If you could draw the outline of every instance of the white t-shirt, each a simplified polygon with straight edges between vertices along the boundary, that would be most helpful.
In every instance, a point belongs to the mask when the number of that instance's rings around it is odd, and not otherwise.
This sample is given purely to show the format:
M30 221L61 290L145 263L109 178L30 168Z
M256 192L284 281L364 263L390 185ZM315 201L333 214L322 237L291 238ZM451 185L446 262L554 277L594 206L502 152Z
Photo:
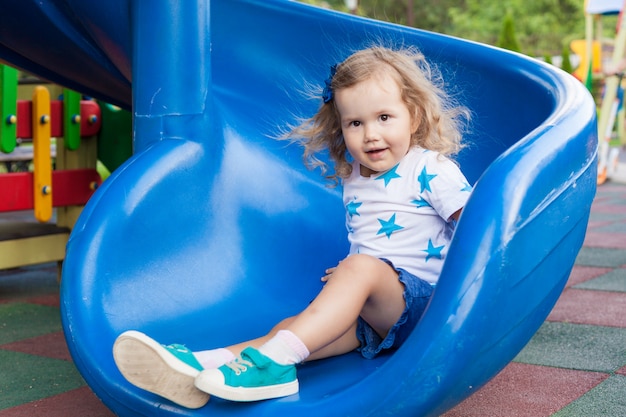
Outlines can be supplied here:
M471 192L471 187L456 164L438 153L415 147L393 168L377 176L361 177L358 163L354 162L351 176L344 181L343 199L346 210L346 223L350 245L350 254L362 253L391 261L395 267L404 269L416 276L434 284L438 280L453 232L452 214L464 206Z

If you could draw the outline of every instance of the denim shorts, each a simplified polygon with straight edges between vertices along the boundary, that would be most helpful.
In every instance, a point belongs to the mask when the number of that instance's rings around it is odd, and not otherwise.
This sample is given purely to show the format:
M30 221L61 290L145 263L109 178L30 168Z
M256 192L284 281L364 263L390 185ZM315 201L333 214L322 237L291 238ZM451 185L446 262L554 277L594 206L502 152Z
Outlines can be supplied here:
M359 316L357 326L357 337L361 344L358 349L364 358L371 359L378 355L381 351L389 349L394 349L400 346L408 337L419 321L425 310L434 289L433 285L428 282L417 277L403 269L399 268L395 268L391 262L385 259L380 259L395 269L398 274L398 278L405 288L403 294L406 304L405 309L397 322L393 325L384 339L380 337L376 331L364 320Z

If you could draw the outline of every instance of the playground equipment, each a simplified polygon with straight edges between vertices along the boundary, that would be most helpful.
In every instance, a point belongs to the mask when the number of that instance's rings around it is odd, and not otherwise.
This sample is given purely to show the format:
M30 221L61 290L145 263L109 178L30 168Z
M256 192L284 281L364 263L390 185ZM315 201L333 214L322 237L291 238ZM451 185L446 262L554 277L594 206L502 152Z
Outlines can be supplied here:
M177 2L116 1L98 2L67 0L62 3L0 0L0 24L11 37L0 37L0 57L55 81L134 111L134 155L112 174L86 205L68 243L61 290L63 326L74 362L94 392L119 416L290 416L438 416L476 391L510 362L542 324L564 287L584 237L597 177L597 130L593 100L582 84L560 70L517 54L453 38L327 11L287 0L225 0ZM367 362L355 354L306 364L299 369L301 392L295 396L257 403L235 404L213 398L204 409L186 410L128 384L114 366L111 347L117 334L133 327L165 343L178 342L194 349L222 346L259 335L280 319L299 311L319 292L321 272L345 256L347 249L340 192L325 186L318 172L309 172L302 166L300 149L269 139L298 115L311 115L319 104L302 98L301 87L306 81L323 83L329 67L355 50L382 39L388 46L416 45L442 73L448 89L475 113L468 148L457 158L474 190L461 218L437 289L423 318L404 345L396 353Z
M41 223L17 222L0 224L0 269L45 262L63 260L70 231L81 209L101 182L95 167L95 140L88 139L96 135L100 127L100 108L95 102L81 99L80 93L65 89L63 100L51 100L49 90L43 86L35 87L32 100L17 100L17 70L0 64L0 155L4 161L19 159L33 159L34 172L11 172L0 175L0 212L27 210L33 210L35 218ZM32 139L32 146L16 147L18 139ZM58 207L57 222L49 223L53 215L53 207ZM51 147L52 137L57 138L59 146ZM56 158L56 170L52 169L52 158ZM85 139L80 150L81 138ZM23 149L27 152L16 152Z
M598 129L599 145L598 160L598 176L597 183L602 184L613 175L617 167L620 147L626 143L626 136L624 132L623 90L621 85L623 76L607 76L599 114ZM626 57L626 21L623 15L623 11L626 4L625 0L587 0L585 7L586 17L586 57L592 57L592 47L599 45L600 52L605 41L602 37L602 16L609 14L619 14L618 22L615 39L612 43L613 50L610 62L612 66L615 66ZM592 66L593 60L586 60L587 68L586 82L589 86L593 75Z

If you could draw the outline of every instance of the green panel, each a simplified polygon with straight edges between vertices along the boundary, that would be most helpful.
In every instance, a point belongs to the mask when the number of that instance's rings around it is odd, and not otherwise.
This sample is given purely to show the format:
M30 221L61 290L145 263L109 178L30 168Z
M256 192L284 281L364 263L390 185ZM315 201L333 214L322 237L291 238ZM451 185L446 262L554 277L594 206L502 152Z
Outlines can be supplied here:
M80 141L80 106L81 94L69 89L63 89L63 132L66 148L73 150L79 149Z
M98 158L107 169L112 172L117 168L132 155L132 114L129 112L120 108L100 101L97 103L101 106L102 122L98 138Z
M17 85L18 71L11 67L0 64L0 152L9 153L13 151L16 145L16 133Z

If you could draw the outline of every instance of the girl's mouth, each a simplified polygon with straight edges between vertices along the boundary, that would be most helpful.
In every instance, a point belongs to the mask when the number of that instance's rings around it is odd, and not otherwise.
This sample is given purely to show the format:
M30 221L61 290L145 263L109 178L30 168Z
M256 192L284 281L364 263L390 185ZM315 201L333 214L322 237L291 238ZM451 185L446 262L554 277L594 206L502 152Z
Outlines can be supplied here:
M386 150L387 149L376 149L367 151L366 150L366 154L371 157L373 158L377 158L382 156Z

